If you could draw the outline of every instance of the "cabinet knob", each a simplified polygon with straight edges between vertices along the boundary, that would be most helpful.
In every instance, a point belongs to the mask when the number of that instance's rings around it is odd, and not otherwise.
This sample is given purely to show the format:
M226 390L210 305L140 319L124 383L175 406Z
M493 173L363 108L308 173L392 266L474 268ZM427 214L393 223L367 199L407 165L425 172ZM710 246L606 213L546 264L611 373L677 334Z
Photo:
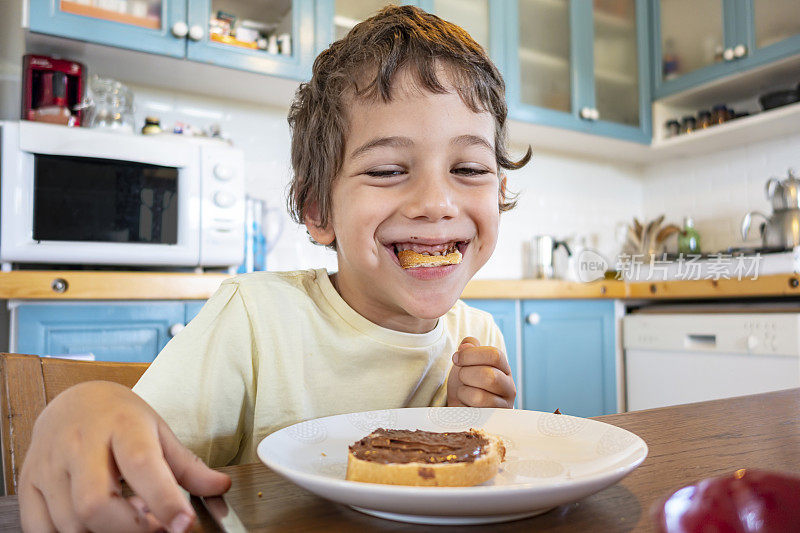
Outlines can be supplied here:
M541 316L537 313L529 313L526 318L526 322L531 325L537 325L540 321Z
M579 114L582 119L591 120L592 116L592 109L587 107L583 107L585 108L581 108Z
M599 111L595 108L594 107L591 111L591 120L597 121L600 117Z
M68 283L65 279L61 278L55 278L51 283L51 289L55 292L60 294L66 292L68 288Z
M178 38L184 38L188 33L189 29L187 24L183 21L179 21L172 25L171 31L174 36Z
M185 325L181 323L176 323L172 325L171 325L169 329L169 333L170 337L174 337L175 336L182 331L185 327Z
M747 48L744 44L740 44L733 48L733 50L734 56L737 58L741 58L745 56L747 52Z
M723 52L723 56L724 60L729 61L733 60L736 57L733 48L726 48Z
M188 34L189 38L193 41L200 41L204 36L204 31L202 27L198 25L194 25L189 28Z

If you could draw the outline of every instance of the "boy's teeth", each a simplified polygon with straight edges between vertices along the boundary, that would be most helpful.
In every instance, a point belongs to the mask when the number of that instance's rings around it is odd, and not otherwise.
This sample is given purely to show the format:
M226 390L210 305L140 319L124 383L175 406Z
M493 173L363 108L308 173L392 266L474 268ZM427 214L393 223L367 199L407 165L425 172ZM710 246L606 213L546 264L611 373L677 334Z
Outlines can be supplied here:
M451 242L438 245L423 245L411 243L397 243L395 246L395 251L398 252L406 250L411 250L419 254L423 255L442 256L451 253L456 250L456 241Z

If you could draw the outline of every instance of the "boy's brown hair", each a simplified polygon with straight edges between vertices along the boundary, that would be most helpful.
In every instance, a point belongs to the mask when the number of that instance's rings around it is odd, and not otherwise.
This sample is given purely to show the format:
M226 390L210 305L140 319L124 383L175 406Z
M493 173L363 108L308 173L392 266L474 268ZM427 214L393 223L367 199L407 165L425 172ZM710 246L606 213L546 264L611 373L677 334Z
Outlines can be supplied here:
M393 76L401 69L409 68L418 86L433 93L444 93L448 90L437 77L437 67L444 67L451 83L467 107L474 112L488 111L495 119L495 152L498 169L517 169L526 164L531 156L531 149L517 162L510 160L506 145L506 117L505 86L501 75L484 50L460 27L413 6L388 6L372 17L358 24L342 39L335 42L318 56L313 64L312 79L298 88L287 119L292 130L291 156L293 176L288 197L288 206L293 219L302 224L309 208L313 208L318 216L317 225L324 227L330 221L332 184L343 163L347 128L347 106L350 98L380 98L385 102L391 101ZM500 211L512 209L516 202L508 197L501 173Z

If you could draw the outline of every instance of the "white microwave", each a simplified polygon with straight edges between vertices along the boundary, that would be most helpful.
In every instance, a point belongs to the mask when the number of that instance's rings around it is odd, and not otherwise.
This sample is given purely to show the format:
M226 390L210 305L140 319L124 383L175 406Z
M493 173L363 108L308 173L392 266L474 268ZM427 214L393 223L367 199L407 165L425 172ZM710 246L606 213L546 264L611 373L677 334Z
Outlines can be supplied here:
M245 197L243 153L239 150L217 140L198 140L166 135L140 136L22 121L0 123L0 261L5 271L17 264L35 264L206 267L230 267L240 264L243 260Z

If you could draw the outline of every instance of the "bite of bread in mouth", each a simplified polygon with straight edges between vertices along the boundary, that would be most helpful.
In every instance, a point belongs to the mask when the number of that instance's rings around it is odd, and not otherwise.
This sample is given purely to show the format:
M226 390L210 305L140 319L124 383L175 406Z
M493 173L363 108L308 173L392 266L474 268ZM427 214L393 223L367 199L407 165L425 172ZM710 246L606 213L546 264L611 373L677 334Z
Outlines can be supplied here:
M430 432L379 428L349 447L346 480L395 485L428 486L472 486L486 482L496 475L505 456L505 448L501 439L480 429L472 429L462 432Z
M459 264L463 257L462 252L466 247L467 241L453 241L439 245L427 246L401 243L395 244L395 252L402 268L406 269L424 267L432 267Z

